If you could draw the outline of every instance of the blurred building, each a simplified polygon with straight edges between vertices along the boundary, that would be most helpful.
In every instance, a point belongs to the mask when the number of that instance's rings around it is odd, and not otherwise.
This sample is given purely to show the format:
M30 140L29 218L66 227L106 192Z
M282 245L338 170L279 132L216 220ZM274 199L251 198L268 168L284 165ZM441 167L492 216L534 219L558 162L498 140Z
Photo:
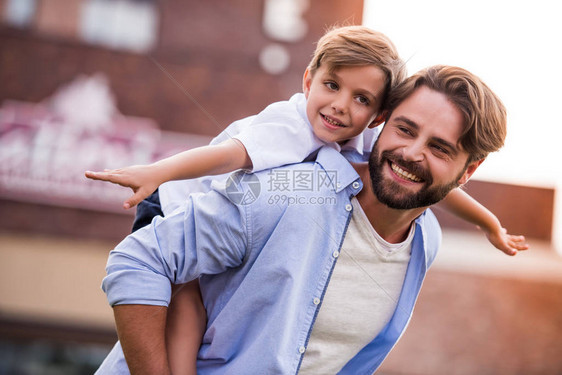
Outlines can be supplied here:
M362 0L207 1L137 0L0 0L0 374L88 373L98 365L116 339L111 311L100 288L108 251L130 231L133 213L119 208L128 190L85 180L83 171L145 162L206 143L234 120L258 112L271 102L286 99L301 89L302 75L317 41L327 26L339 23L362 23ZM554 190L472 181L467 190L496 213L511 232L528 234L536 250L509 259L490 246L482 234L444 213L438 213L445 230L444 248L427 280L409 330L384 365L381 374L549 374L562 372L562 361L557 356L562 350L562 263L551 247Z

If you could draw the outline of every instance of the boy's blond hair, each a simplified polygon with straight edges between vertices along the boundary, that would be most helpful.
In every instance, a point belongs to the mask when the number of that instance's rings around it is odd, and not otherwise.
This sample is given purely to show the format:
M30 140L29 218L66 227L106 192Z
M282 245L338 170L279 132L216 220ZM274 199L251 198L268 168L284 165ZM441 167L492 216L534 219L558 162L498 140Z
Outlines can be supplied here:
M376 66L384 72L386 76L385 98L391 89L406 78L407 74L405 64L399 56L396 48L392 42L386 35L363 26L356 25L332 28L319 40L312 59L307 68L312 77L322 64L330 71L347 66L365 66L369 65Z
M506 109L501 101L491 89L478 77L466 70L458 67L441 65L437 65L425 69L413 75L404 81L389 94L386 109L388 118L396 107L411 95L418 87L423 86L444 94L463 114L465 127L458 143L469 155L468 163L483 159L491 152L496 151L503 146L507 131Z

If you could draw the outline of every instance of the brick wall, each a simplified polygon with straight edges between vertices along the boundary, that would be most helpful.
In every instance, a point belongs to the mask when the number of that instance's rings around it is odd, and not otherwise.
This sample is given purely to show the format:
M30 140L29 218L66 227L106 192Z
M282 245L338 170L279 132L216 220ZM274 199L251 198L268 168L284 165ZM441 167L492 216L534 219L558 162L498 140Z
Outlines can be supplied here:
M38 30L36 25L27 30L14 30L0 24L0 100L11 99L38 101L48 96L60 85L70 81L79 74L105 73L109 78L120 109L124 114L154 118L163 129L207 135L215 135L232 121L256 113L272 102L285 99L301 89L302 75L314 48L314 43L323 33L325 27L337 23L361 23L362 0L344 1L338 0L312 1L304 16L310 30L303 39L295 43L284 43L292 58L289 69L283 74L275 76L266 73L259 67L258 52L271 41L262 32L263 1L159 1L160 16L159 40L154 50L147 54L137 54L94 47L80 42L80 37L70 37L67 27L63 36ZM177 85L188 91L215 120L209 119L187 96ZM172 82L150 58L161 64L178 83ZM52 19L44 15L39 20Z

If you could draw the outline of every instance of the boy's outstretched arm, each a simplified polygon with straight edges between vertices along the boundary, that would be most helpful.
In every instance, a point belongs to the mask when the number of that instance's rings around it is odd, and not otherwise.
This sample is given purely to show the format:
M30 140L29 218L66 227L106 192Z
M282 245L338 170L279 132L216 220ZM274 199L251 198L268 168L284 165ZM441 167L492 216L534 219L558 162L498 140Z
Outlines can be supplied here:
M529 248L524 236L508 234L505 228L503 228L498 218L485 207L474 199L460 188L456 188L451 191L444 200L437 205L441 207L461 218L476 225L484 230L489 241L498 249L509 255L516 255L518 251L525 250Z
M124 202L124 208L129 208L135 206L155 191L162 183L174 180L189 179L212 175L216 175L230 172L240 169L248 169L253 166L245 148L240 141L233 138L219 144L200 147L188 150L151 164L145 165L137 165L100 172L86 171L85 176L91 179L110 182L131 188L135 193Z

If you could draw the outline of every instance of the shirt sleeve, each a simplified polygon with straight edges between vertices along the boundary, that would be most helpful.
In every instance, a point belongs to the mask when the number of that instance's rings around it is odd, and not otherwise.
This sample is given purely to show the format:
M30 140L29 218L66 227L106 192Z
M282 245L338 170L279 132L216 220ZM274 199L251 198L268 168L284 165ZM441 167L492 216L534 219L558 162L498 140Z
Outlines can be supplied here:
M207 194L192 194L183 208L165 217L156 217L152 223L127 237L110 253L106 269L107 275L102 282L102 288L106 293L110 305L137 304L167 306L171 296L171 284L185 283L204 274L215 274L223 272L228 268L239 266L244 258L246 246L246 225L243 212L244 206L238 206L229 201L224 194L213 190Z
M270 105L257 115L250 116L236 121L231 124L209 143L212 145L219 144L229 139L236 138L243 144L252 162L252 173L289 164L301 162L325 144L314 135L311 126L306 117L306 100L303 93L293 95L289 101L276 102ZM229 174L217 176L207 176L193 180L169 181L160 186L159 191L162 211L167 215L181 205L190 193L208 191L211 181L225 179Z
M288 164L301 162L325 144L315 136L310 125L297 108L297 104L291 101L285 101L272 104L254 118L249 125L241 129L239 133L232 135L243 144L252 162L254 172L277 167Z

